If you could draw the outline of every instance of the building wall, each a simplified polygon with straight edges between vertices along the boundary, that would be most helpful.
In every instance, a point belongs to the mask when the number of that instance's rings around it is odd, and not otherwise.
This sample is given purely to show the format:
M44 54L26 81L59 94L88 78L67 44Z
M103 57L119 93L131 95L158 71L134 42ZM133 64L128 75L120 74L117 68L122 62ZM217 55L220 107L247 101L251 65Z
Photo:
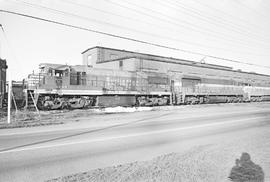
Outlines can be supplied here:
M129 56L120 51L116 51L108 50L100 48L93 48L83 53L83 65L86 65L90 67L97 68L111 69L115 70L119 70L134 71L136 68L136 62L134 58L116 61L112 61L110 62L109 60L117 59L120 58Z
M90 67L95 67L96 63L98 59L98 51L99 53L98 49L93 49L89 50L86 52L82 54L83 60L83 65L86 65Z
M119 66L119 70L134 71L136 71L138 66L138 62L137 59L133 58L125 60L120 60L122 61L122 65L123 65L121 69ZM119 60L118 62L120 62Z
M106 62L110 60L125 58L128 58L136 56L136 55L139 56L139 54L126 52L121 50L114 50L103 48L95 48L100 50L99 51L100 59L96 61L101 62Z
M266 86L266 85L270 86L270 81L269 77L261 75L251 74L246 73L215 69L198 67L185 65L178 64L166 63L155 61L143 60L143 70L155 71L161 73L166 73L175 72L180 74L178 75L190 75L196 77L202 77L216 79L233 80L237 82L252 84L256 85L257 86Z
M97 64L93 67L95 68L99 68L110 69L119 70L119 61L113 61L115 62L110 62L99 64Z

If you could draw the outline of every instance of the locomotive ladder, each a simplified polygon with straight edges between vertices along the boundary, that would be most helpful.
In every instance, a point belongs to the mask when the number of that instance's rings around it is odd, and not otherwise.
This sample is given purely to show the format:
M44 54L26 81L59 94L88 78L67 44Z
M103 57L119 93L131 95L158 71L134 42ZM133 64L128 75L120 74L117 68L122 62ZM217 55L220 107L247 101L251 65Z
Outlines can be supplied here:
M26 104L25 105L25 109L31 110L35 109L38 113L40 111L38 110L36 101L33 96L33 91L31 90L27 90L26 92L26 96L25 100Z

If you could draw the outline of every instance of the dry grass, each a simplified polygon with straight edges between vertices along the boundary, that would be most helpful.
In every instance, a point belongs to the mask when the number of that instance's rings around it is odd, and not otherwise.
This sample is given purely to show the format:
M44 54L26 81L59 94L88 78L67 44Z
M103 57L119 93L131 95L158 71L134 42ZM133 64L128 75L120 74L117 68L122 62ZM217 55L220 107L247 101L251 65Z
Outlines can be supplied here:
M7 118L6 113L2 113L0 121L0 129L7 128L13 128L30 127L41 126L57 124L61 124L65 123L63 121L64 113L58 112L59 113L46 112L42 112L38 113L33 111L27 111L21 110L23 111L12 112L11 115L11 123L9 124L7 124Z

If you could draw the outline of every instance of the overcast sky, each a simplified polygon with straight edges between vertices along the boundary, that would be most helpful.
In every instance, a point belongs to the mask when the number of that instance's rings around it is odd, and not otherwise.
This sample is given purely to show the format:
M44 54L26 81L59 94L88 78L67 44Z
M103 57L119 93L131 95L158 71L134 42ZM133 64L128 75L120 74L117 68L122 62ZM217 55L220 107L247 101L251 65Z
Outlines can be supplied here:
M64 0L0 0L0 9L8 10L35 16L108 33L119 35L181 49L260 65L270 66L270 0L158 0L90 0L86 1ZM53 24L15 15L0 13L0 22L5 30L5 34L0 30L0 57L6 59L14 80L21 80L38 67L43 62L75 65L82 64L81 52L97 45L171 57L189 59L195 61L199 61L205 57L179 51L175 51L120 39L85 31ZM247 71L270 74L270 69L242 64L238 64L206 57L204 62L229 66Z

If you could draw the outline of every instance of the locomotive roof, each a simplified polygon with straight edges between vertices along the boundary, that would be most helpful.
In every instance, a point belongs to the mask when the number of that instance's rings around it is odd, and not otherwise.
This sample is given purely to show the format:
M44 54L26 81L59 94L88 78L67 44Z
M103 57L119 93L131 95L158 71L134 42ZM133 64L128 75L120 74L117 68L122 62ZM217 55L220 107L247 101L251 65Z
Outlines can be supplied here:
M65 70L69 68L70 66L69 65L61 64L46 63L41 63L40 65L39 63L39 68L45 67L50 68L56 70Z
M231 67L213 64L203 63L199 63L199 62L182 59L169 57L155 55L130 51L118 49L105 47L99 46L94 46L96 47L89 48L82 52L82 54L90 50L98 48L103 49L111 50L116 51L120 51L133 54L135 54L137 55L118 58L106 61L107 62L112 61L123 60L133 58L142 58L148 60L164 62L172 63L177 64L183 64L192 66L210 68L215 69L224 70L241 73L243 73L255 75L270 77L270 75L263 74L252 72L247 72L239 70L235 70Z
M61 64L47 63L41 63L40 62L39 67L49 67L54 69L55 68L63 66L65 64Z

